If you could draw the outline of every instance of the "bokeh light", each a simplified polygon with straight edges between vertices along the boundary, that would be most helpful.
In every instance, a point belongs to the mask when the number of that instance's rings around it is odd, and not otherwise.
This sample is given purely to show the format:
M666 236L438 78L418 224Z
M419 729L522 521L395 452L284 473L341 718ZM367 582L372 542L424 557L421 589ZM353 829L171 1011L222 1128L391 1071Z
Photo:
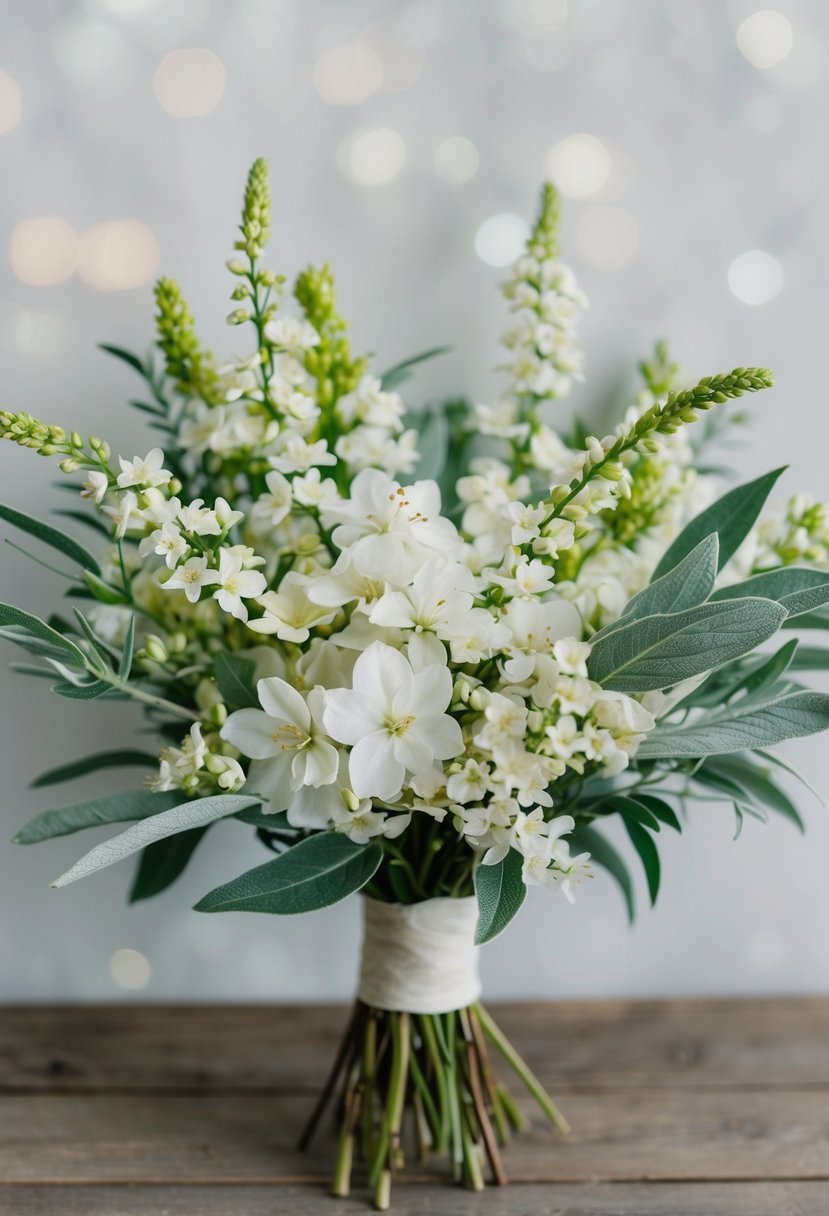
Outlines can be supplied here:
M636 256L639 246L639 232L635 217L629 212L621 208L609 206L592 206L585 209L578 218L575 233L575 245L582 257L595 268L607 272L616 272L630 264Z
M153 232L143 223L133 220L121 220L97 224L84 231L80 241L77 272L86 283L102 291L121 291L138 287L152 280L159 265L159 247Z
M115 951L110 958L109 969L112 980L120 988L131 991L136 991L144 988L149 984L152 974L151 966L148 959L139 951L129 948L122 948Z
M317 62L313 71L312 80L314 87L321 98L329 104L340 106L354 106L360 104L376 93L383 83L383 63L376 51L364 42L354 42L337 47L323 55Z
M490 217L481 224L476 231L474 245L478 257L488 265L502 267L511 264L521 253L530 234L529 226L522 217L511 213L500 213Z
M13 272L23 282L29 285L42 287L60 284L69 279L76 269L78 254L78 233L63 217L44 216L23 220L14 227L11 236L9 256Z
M793 42L793 33L791 24L787 17L777 10L765 9L756 12L745 18L738 27L736 34L737 46L748 61L756 68L766 70L781 62L791 53Z
M778 260L764 250L754 249L746 252L733 259L727 270L727 283L734 296L743 303L752 306L760 306L773 300L782 290L784 279L783 269Z
M345 164L348 175L361 185L374 186L386 185L399 175L405 165L407 157L406 146L400 133L390 127L378 127L358 133L347 142L345 153Z
M434 156L434 168L436 176L442 181L452 185L460 185L470 180L478 171L480 160L477 148L471 140L462 136L453 136L444 140L437 146Z
M576 133L557 142L550 150L546 159L546 171L564 197L575 199L588 199L600 193L609 180L613 165L611 154L605 144L596 136L585 133Z
M212 112L219 103L224 93L226 84L226 67L214 52L206 48L189 48L172 51L165 55L156 70L153 80L153 88L158 101L168 115L178 118L189 118L202 117Z
M22 92L16 81L4 71L0 70L0 134L4 134L18 125L21 119L23 106Z

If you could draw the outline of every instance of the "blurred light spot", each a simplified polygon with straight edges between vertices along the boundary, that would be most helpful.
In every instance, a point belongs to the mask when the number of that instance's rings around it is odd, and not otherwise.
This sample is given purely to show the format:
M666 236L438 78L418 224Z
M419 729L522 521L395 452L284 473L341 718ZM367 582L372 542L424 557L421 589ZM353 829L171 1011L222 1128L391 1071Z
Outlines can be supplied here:
M380 61L382 70L382 82L379 88L380 93L401 92L412 86L421 75L425 58L422 42L410 24L403 19L381 19L370 26L362 36L360 42L376 54Z
M404 141L397 131L388 127L379 127L357 134L348 144L346 162L348 174L361 185L380 186L391 182L401 171L405 164L407 155Z
M78 273L85 282L102 291L116 291L132 289L150 281L157 270L159 259L159 248L153 232L140 221L123 220L97 224L86 230L81 237L79 249Z
M565 65L570 56L570 44L566 35L556 30L540 30L526 41L526 52L527 60L533 68L544 71L554 71Z
M612 158L605 144L595 136L579 132L563 139L550 148L546 161L546 168L560 192L567 197L577 199L590 198L599 193L606 184L612 171Z
M786 955L786 943L781 933L773 929L767 929L756 932L749 940L747 947L748 962L756 969L765 970L774 968L782 962Z
M529 227L523 217L510 213L499 213L485 220L478 228L475 237L475 251L480 259L491 266L501 267L511 264L521 255L530 234Z
M106 9L119 18L128 19L141 16L159 7L163 0L98 0Z
M594 206L585 209L579 217L575 233L575 244L580 253L589 264L604 272L616 272L630 264L636 256L639 246L639 232L635 217L627 211L620 208L608 206Z
M10 302L0 304L0 341L3 349L31 358L46 360L61 356L67 345L67 326L63 317L58 314L31 309Z
M728 286L736 298L747 305L759 306L769 302L779 294L783 286L784 276L782 266L774 257L762 250L750 250L738 256L730 263L727 273Z
M156 97L166 113L173 117L182 118L202 117L208 114L218 105L225 91L226 71L223 63L214 52L206 48L189 48L170 52L164 56L155 72L153 86Z
M124 989L132 991L143 989L150 981L152 973L151 965L146 957L138 951L128 948L123 948L115 951L111 957L109 967L111 977L115 984Z
M743 108L743 114L746 122L755 129L762 132L771 132L779 129L782 121L782 113L779 99L775 96L763 95L748 99Z
M22 116L22 92L16 81L4 71L0 70L0 134L4 134L18 125Z
M772 67L779 63L790 54L793 43L793 35L791 23L783 14L776 10L767 9L756 12L746 18L739 26L736 33L736 39L738 47L747 60L756 68L764 70Z
M51 286L59 284L70 278L76 268L78 252L78 235L73 227L61 217L49 216L29 219L19 222L12 231L10 246L10 263L15 274L22 282L34 286Z
M435 150L434 159L434 170L439 179L451 185L460 185L470 180L476 173L479 167L479 155L475 144L470 140L460 135L444 139Z
M368 44L358 42L343 45L324 54L316 63L312 77L314 87L323 100L332 105L351 106L360 104L376 93L383 83L383 64L378 54Z
M498 0L497 9L502 23L525 37L532 37L543 31L559 30L566 24L568 12L567 0Z
M76 15L60 23L53 32L51 41L54 56L60 68L68 78L102 96L121 96L129 87L139 67L138 55L128 37L118 28L105 22Z

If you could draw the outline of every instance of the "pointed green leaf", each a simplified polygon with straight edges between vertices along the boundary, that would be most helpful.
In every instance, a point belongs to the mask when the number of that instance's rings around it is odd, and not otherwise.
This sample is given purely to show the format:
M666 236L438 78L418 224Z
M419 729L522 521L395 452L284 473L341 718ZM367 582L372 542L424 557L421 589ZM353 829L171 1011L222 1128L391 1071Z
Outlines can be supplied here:
M24 630L33 637L68 655L82 667L86 667L86 658L75 644L51 628L39 618L13 606L0 603L0 626ZM19 640L10 636L7 631L2 635L11 640ZM26 638L20 638L19 644L26 646Z
M647 808L657 819L677 832L681 834L682 828L680 820L671 806L662 799L636 790L635 800Z
M358 846L339 833L323 832L306 839L272 860L211 891L195 905L195 910L203 912L246 911L290 915L315 910L336 903L362 888L370 880L382 861L384 851L375 843Z
M145 379L149 378L147 369L138 356L122 347L113 344L105 343L99 343L98 348L125 363L136 372Z
M641 825L656 833L661 830L660 820L643 804L634 798L617 795L610 799L608 804L612 811L620 814L622 818Z
M255 675L256 665L254 660L232 652L222 651L216 657L214 665L214 675L218 690L224 703L232 710L247 708L260 708L256 687Z
M168 810L181 801L181 791L158 793L143 789L124 792L66 807L43 812L30 821L14 838L14 843L31 844L55 837L74 833L84 829L110 823L142 819Z
M709 597L713 589L718 569L719 541L716 532L706 537L672 569L651 583L628 602L619 621L611 624L602 633L609 631L629 619L637 619L656 614L668 614L693 608L704 603Z
M661 869L658 851L654 842L646 829L626 818L624 824L629 837L641 860L645 872L651 905L655 905L660 885Z
M758 667L751 671L746 677L727 693L730 700L738 691L744 691L747 696L755 696L767 690L771 690L776 683L781 680L789 668L795 655L798 645L798 639L791 639L769 658Z
M93 597L100 602L109 605L125 605L130 602L123 591L112 586L91 572L85 571L84 580L88 589Z
M210 825L206 825L183 832L175 836L155 842L143 850L129 897L129 902L134 903L160 894L175 882L185 869L193 853Z
M739 702L723 711L707 714L699 720L678 725L659 727L648 735L638 749L637 760L664 758L695 758L768 747L785 740L814 734L829 728L829 695L811 691L787 694L760 705L753 703L743 709Z
M498 936L521 908L526 896L526 887L523 877L523 859L516 850L510 849L503 860L493 865L478 864L475 871L474 884L478 907L478 920L475 933L475 942L482 945Z
M381 375L381 386L384 391L389 391L396 388L410 378L416 366L450 351L451 346L438 346L406 359L395 365Z
M0 504L0 518L38 539L85 569L100 575L100 566L96 558L81 544L52 525L29 517L24 513L4 504Z
M666 551L653 574L657 579L672 569L706 537L717 532L719 540L718 568L722 569L739 547L755 523L772 489L785 467L781 467L755 480L732 489L692 520Z
M135 613L132 612L127 628L121 657L118 669L118 677L123 681L127 680L131 671L134 650L136 619Z
M802 834L805 830L804 822L790 797L770 779L767 773L741 755L729 755L712 758L706 761L705 768L717 774L729 777L754 801L759 801L790 820Z
M712 600L733 599L742 596L756 596L774 600L786 608L789 618L810 612L829 603L829 573L811 568L785 567L754 576L742 582L721 588L712 596Z
M53 685L51 691L66 698L78 700L92 700L112 691L112 686L109 682L102 680L96 680L76 684L66 680Z
M629 922L632 923L635 917L635 904L633 883L627 865L615 848L597 831L592 827L576 827L570 838L571 852L576 853L583 851L589 851L592 861L601 866L615 879L623 894Z
M76 779L94 772L117 767L157 768L159 758L150 753L133 750L117 750L94 754L51 769L41 774L30 783L30 788L39 788Z

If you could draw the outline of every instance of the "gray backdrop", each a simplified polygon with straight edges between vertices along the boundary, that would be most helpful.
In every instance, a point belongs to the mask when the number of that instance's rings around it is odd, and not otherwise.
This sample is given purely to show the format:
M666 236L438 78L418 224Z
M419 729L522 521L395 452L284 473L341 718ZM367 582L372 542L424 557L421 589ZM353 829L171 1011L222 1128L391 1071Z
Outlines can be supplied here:
M416 0L412 3L168 0L35 0L4 9L0 25L0 227L4 249L0 274L0 397L4 404L109 437L125 453L148 447L139 419L123 403L139 384L94 348L103 339L141 348L149 337L156 242L164 270L181 279L208 339L235 353L241 337L226 329L229 254L245 171L256 154L272 161L274 201L273 265L291 275L310 258L334 263L356 345L376 351L381 367L427 346L451 341L455 351L419 376L410 399L465 391L487 400L497 391L500 271L479 257L507 255L516 220L479 227L494 215L530 215L540 180L553 161L570 191L564 231L570 257L592 301L584 332L590 376L573 401L597 420L628 399L635 360L658 334L669 334L691 377L751 362L776 368L779 388L751 402L752 444L734 458L747 476L789 459L784 489L825 493L825 331L827 248L825 6L818 0L790 0L785 19L739 27L758 2L582 0ZM781 821L748 825L736 844L729 808L701 805L683 839L664 840L664 889L658 908L628 929L617 892L603 876L581 886L576 906L534 891L523 914L484 957L486 986L493 997L829 990L829 819L820 805L804 800L808 838ZM357 901L298 921L190 913L197 896L266 856L241 827L216 827L184 881L157 901L127 910L123 865L58 894L47 885L91 839L1 850L0 996L5 999L140 996L153 998L342 997L352 990L358 938ZM100 746L129 744L134 717L117 707L73 706L48 694L44 684L1 672L4 837L57 799L26 784L42 768ZM2 498L41 515L55 500L48 463L5 444L0 452ZM61 595L58 581L7 548L0 553L2 598L42 612ZM824 740L788 748L827 794ZM112 787L103 780L64 790L67 802ZM34 217L60 217L61 223L18 227ZM211 50L165 59L168 51Z

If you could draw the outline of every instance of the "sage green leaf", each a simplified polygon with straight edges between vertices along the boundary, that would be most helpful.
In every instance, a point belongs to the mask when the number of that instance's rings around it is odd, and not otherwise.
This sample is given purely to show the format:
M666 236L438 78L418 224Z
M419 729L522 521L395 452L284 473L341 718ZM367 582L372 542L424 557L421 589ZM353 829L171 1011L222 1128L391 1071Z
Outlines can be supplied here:
M127 628L121 657L117 673L119 678L123 681L127 680L131 672L134 650L136 619L135 613L132 612Z
M693 519L673 542L659 562L653 577L658 579L672 569L706 537L717 532L719 540L718 568L722 569L739 547L755 523L774 485L784 470L785 465L755 480L732 489Z
M271 813L265 812L261 805L257 805L239 812L233 817L248 825L274 831L298 831L299 829L293 828L288 819L286 811Z
M707 770L728 777L754 802L760 801L766 806L782 815L793 823L802 834L805 830L805 825L796 807L788 795L771 780L767 773L740 754L709 758L703 767Z
M475 943L482 944L491 941L503 931L520 909L526 897L526 887L523 877L523 859L516 850L510 849L503 860L493 865L478 864L474 874L474 884L479 913L475 934Z
M790 763L787 759L772 752L761 749L757 749L755 754L773 766L781 769L800 783L822 806L826 806L825 798L797 767Z
M405 420L407 425L414 427L418 432L418 461L416 472L418 478L439 480L446 462L450 436L449 425L444 412L439 409L431 409L417 414L410 413Z
M106 680L95 680L90 682L76 683L65 681L54 684L51 690L57 694L70 699L81 700L92 700L112 691L112 685Z
M811 691L789 693L760 705L753 703L742 709L739 703L721 712L708 713L698 721L657 728L647 736L638 749L637 760L663 758L697 758L768 747L785 740L815 734L829 727L829 695Z
M154 842L194 828L201 827L257 803L259 799L238 795L219 795L185 802L143 820L115 837L97 845L51 885L63 887L134 854Z
M744 691L747 696L756 696L772 689L783 677L791 665L799 644L797 639L791 639L761 665L750 672L728 693L729 700L739 691Z
M358 846L341 834L321 832L299 843L272 860L211 891L195 905L195 910L204 912L245 911L290 915L311 911L336 903L362 888L375 873L383 858L382 848L376 842Z
M785 609L772 601L748 598L714 604L703 604L681 612L644 617L614 630L593 645L588 663L589 677L608 689L630 693L638 693L668 687L715 668L753 649L773 634L785 618Z
M813 671L829 669L829 648L799 645L790 665L793 671Z
M815 610L829 603L829 573L810 568L787 567L756 575L740 583L721 588L711 596L713 600L732 599L742 596L756 596L774 600L786 608L788 615L792 617Z
M138 902L161 893L174 883L183 872L196 848L210 825L205 825L156 842L143 849L129 896L129 903Z
M94 772L117 767L134 767L154 769L158 764L158 757L150 753L133 750L115 750L94 754L51 769L41 774L30 783L30 788L39 788L76 779Z
M389 391L396 388L410 378L415 367L422 363L449 352L452 348L448 346L438 346L406 359L395 365L381 375L381 386L384 391Z
M623 894L629 922L633 923L635 916L635 902L633 882L626 864L613 845L602 835L592 827L585 826L576 828L569 839L572 853L589 851L592 861L601 866L615 879Z
M0 626L7 626L25 631L33 637L70 656L82 667L86 667L86 659L82 651L72 642L50 627L39 618L13 606L0 603ZM26 638L20 638L20 644L26 646ZM7 633L3 633L6 638L11 636ZM13 637L9 640L18 640Z
M640 824L652 831L658 832L662 829L659 819L646 807L634 798L617 795L612 798L609 803L611 809L621 815L624 820Z
M781 628L788 629L796 629L801 632L805 630L825 630L829 629L829 613L821 613L819 610L814 612L801 614L795 617L789 617Z
M92 597L102 603L109 605L125 605L130 602L123 591L111 586L92 572L87 570L84 574L84 580Z
M113 344L105 343L99 343L98 348L125 363L145 379L149 379L149 374L147 369L138 356L122 347Z
M55 837L71 834L84 829L115 822L143 819L168 810L181 800L181 791L156 793L146 789L137 789L57 809L48 810L35 817L14 837L14 843L31 844Z
M661 877L661 868L658 850L647 830L638 824L629 819L625 818L624 823L628 835L642 862L646 878L651 903L654 907L658 895Z
M680 820L671 806L662 799L650 794L643 793L637 790L635 794L635 800L649 810L657 819L677 832L681 834L682 828Z
M696 607L708 599L713 589L718 569L719 542L717 534L713 533L705 538L671 570L651 583L628 602L619 623L632 619L639 619L649 615L673 613ZM607 632L615 627L614 623L601 632Z
M224 703L232 710L247 708L261 708L255 686L255 675L256 665L254 660L231 652L222 651L217 655L214 665L214 675L218 690Z
M4 504L0 504L0 518L48 545L84 569L100 574L100 566L97 560L84 546L51 524L29 517L24 513Z

